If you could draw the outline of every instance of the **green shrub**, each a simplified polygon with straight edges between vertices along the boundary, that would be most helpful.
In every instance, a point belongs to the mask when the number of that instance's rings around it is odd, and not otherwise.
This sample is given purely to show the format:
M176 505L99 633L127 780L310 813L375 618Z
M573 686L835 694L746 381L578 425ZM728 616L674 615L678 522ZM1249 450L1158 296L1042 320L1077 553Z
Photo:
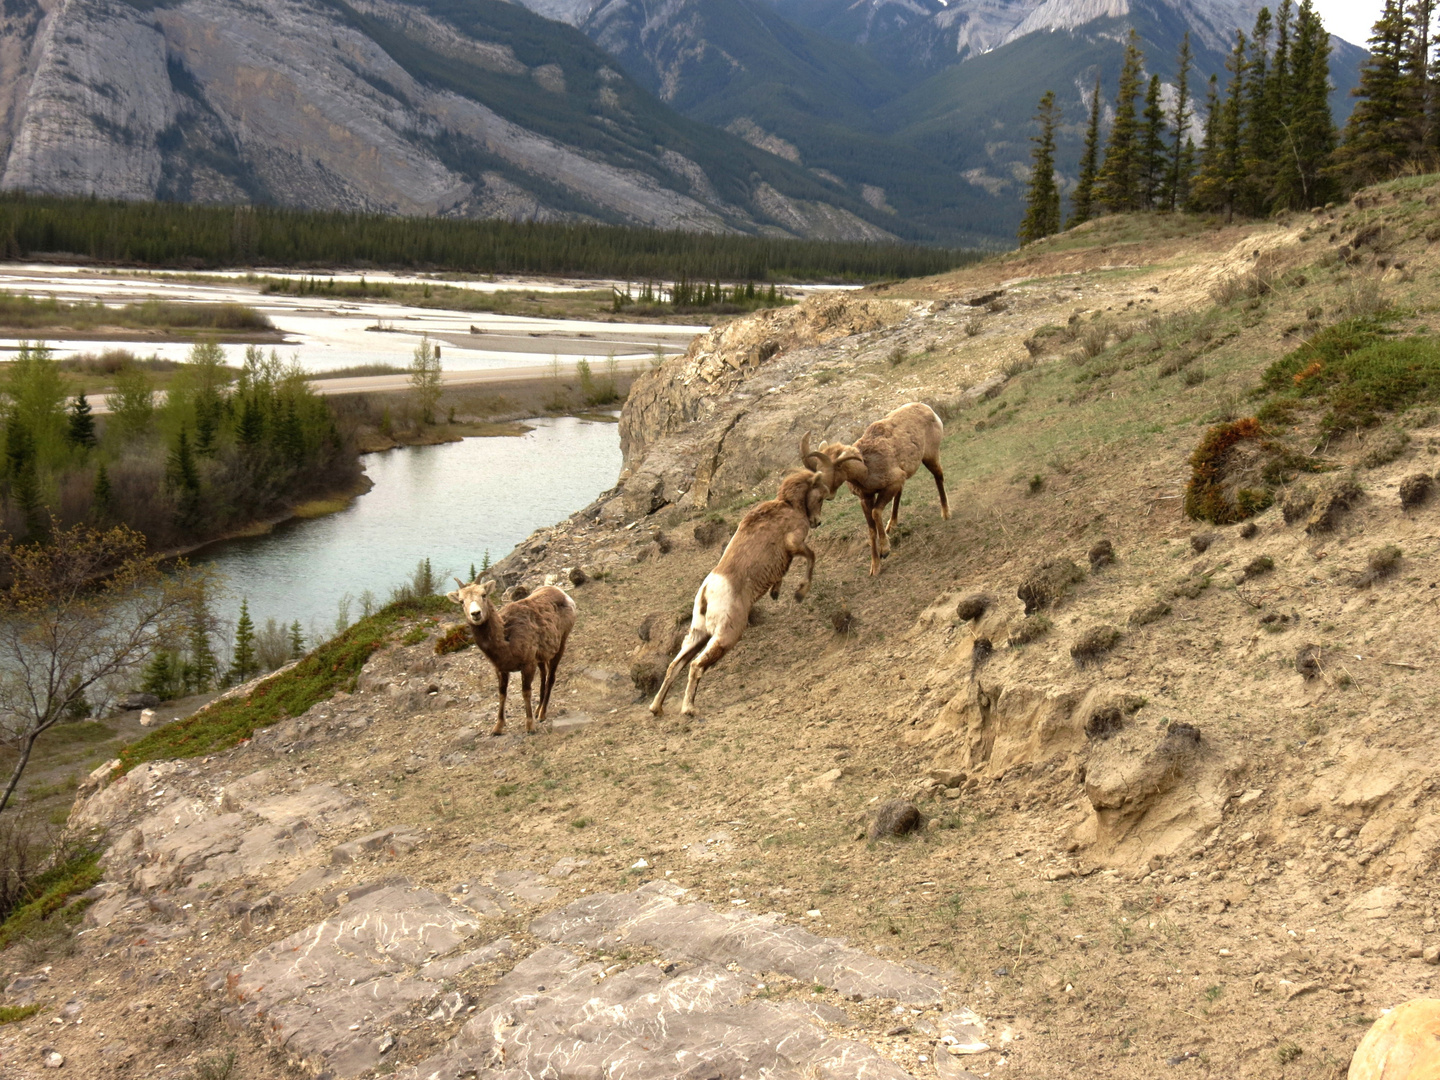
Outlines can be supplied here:
M1238 448L1247 443L1253 443L1257 451L1265 449L1263 438L1265 432L1257 419L1251 417L1211 427L1191 457L1192 475L1185 492L1184 509L1189 517L1219 525L1231 524L1259 513L1273 502L1273 496L1263 489L1236 486L1232 475L1239 457Z

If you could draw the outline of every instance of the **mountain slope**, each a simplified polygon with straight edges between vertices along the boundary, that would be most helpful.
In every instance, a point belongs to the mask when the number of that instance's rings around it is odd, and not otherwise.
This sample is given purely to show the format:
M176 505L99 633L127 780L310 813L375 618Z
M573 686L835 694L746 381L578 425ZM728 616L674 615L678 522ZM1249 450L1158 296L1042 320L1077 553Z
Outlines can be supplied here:
M741 231L877 239L887 236L883 214L777 157L675 114L614 68L610 59L579 32L499 0L298 0L261 0L242 9L214 0L73 0L48 12L34 0L6 4L6 48L0 51L0 154L4 187L57 193L212 202L263 201L296 206L446 215L590 219L707 231Z
M722 128L804 167L834 190L857 196L898 224L921 222L939 235L963 242L985 241L990 230L990 210L972 203L956 203L953 173L941 159L891 137L886 125L872 122L878 111L902 93L906 85L855 47L831 41L782 19L762 0L606 0L590 10L580 27L623 66L628 74L686 116Z
M1107 98L1113 97L1128 33L1138 32L1149 70L1171 84L1181 37L1190 31L1195 60L1191 91L1201 91L1210 72L1222 72L1237 29L1252 26L1258 5L1251 0L895 0L594 0L567 5L569 16L637 79L686 115L726 129L787 158L902 221L921 221L951 240L1005 242L1015 234L1029 168L1034 107L1044 89L1055 89L1064 119L1058 138L1059 171L1073 186L1091 87L1099 74ZM1332 101L1338 119L1347 117L1363 51L1336 40L1332 68L1336 88ZM521 0L538 7L550 0Z

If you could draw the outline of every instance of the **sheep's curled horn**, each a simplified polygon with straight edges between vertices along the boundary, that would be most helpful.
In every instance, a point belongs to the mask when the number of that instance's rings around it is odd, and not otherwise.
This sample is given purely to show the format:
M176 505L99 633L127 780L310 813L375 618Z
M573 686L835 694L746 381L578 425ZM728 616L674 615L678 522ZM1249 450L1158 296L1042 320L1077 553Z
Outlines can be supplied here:
M828 462L828 458L820 452L810 450L811 431L807 431L801 439L801 460L806 468L816 472L822 471L822 466Z

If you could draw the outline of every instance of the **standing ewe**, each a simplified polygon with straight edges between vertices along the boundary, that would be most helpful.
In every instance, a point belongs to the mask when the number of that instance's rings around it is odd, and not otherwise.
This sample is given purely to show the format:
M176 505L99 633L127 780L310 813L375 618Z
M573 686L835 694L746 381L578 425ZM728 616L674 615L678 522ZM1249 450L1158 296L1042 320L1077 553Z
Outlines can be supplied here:
M909 403L898 408L869 426L853 446L835 443L822 447L820 452L836 463L836 477L845 481L860 500L871 544L871 576L879 575L881 559L889 555L888 533L898 522L898 511L904 484L923 464L935 478L943 516L947 520L950 515L939 456L944 424L932 408L922 403ZM886 502L893 502L889 524L882 528L881 520Z
M813 574L815 554L806 542L810 528L819 525L822 503L834 493L824 479L836 464L827 455L808 452L808 442L803 445L803 456L822 465L825 469L795 471L783 480L776 499L760 503L744 515L715 569L703 581L694 601L691 625L649 709L654 715L661 715L665 699L682 665L689 661L689 675L681 713L694 715L694 698L701 675L737 643L747 625L752 604L767 592L778 599L780 586L795 556L807 559L806 579L794 594L797 603L807 596Z
M465 583L456 578L459 589L446 595L461 607L478 647L495 667L499 685L499 708L493 736L504 732L506 700L510 673L521 671L528 734L536 730L531 700L532 680L538 668L542 676L538 720L544 722L558 667L578 612L574 601L560 589L546 586L497 610L489 598L496 584L492 581Z

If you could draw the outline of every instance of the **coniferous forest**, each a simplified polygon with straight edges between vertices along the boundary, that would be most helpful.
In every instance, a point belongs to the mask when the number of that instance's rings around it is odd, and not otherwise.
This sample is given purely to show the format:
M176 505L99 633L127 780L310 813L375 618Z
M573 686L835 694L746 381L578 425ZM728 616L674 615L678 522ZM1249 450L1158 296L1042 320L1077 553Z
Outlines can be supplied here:
M235 267L328 268L365 267L486 274L576 275L639 280L759 281L868 281L936 274L979 259L977 252L899 244L827 241L696 233L589 224L440 219L286 209L272 206L228 207L68 198L8 192L0 196L0 259L30 259L40 255L134 266L200 269Z
M83 523L103 528L124 524L144 535L154 549L171 549L214 537L270 516L306 497L342 489L359 478L359 461L326 402L310 388L302 370L252 345L238 376L224 365L224 352L212 339L198 342L161 396L144 366L128 365L117 372L108 416L98 423L83 393L67 400L65 379L45 345L24 343L8 369L0 482L0 528L18 541L43 541L53 530Z
M1342 131L1337 131L1328 105L1330 36L1309 0L1284 0L1274 12L1262 7L1251 33L1237 32L1223 79L1217 72L1198 86L1187 37L1180 48L1172 105L1164 107L1159 76L1144 77L1144 56L1132 31L1113 102L1114 118L1102 147L1102 87L1097 79L1066 227L1074 227L1102 213L1185 210L1234 217L1261 217L1278 210L1310 209L1407 170L1428 171L1440 165L1440 83L1432 56L1434 0L1388 0L1370 38L1371 55L1362 70L1355 109ZM1058 123L1052 94L1047 93L1038 107L1026 217L1019 233L1023 244L1060 231L1054 131ZM1198 124L1204 132L1197 147L1192 134Z

